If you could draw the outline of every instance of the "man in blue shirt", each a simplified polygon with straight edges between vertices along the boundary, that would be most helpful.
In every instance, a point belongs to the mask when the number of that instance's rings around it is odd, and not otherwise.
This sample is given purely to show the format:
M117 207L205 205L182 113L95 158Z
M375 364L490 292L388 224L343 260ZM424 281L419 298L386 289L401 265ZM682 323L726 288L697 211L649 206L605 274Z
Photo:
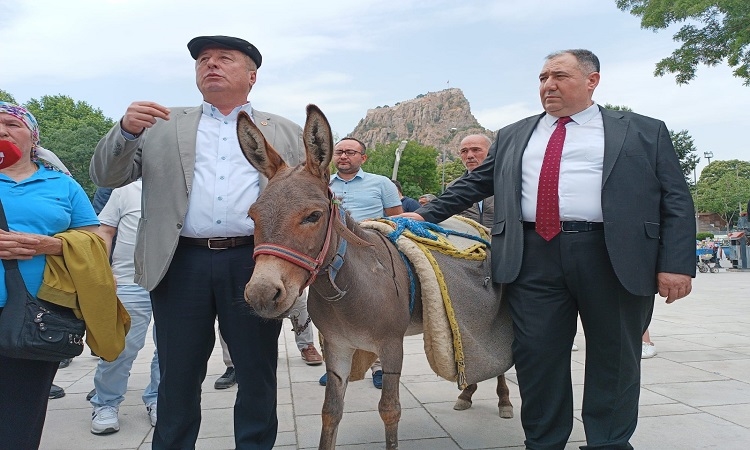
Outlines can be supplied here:
M358 222L368 219L397 215L403 212L400 196L394 183L387 177L362 171L361 167L367 159L365 143L351 137L345 137L334 146L333 161L337 171L331 178L329 186L336 198L340 200L343 208ZM372 365L373 383L377 389L382 389L382 370L379 359ZM325 373L318 382L325 386L327 379Z
M334 146L333 161L338 171L331 177L329 185L336 198L341 200L343 208L357 221L403 213L400 197L395 185L387 177L362 171L361 167L367 159L365 144L355 138L345 137Z

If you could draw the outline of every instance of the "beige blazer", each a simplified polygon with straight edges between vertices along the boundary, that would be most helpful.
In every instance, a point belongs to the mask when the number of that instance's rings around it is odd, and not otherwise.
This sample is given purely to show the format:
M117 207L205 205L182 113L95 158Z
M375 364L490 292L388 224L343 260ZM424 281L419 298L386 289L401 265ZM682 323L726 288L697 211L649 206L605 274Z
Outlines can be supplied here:
M97 146L90 164L90 175L93 182L100 187L118 188L143 177L142 214L138 227L135 254L135 282L151 292L165 275L174 255L187 211L189 196L193 186L197 130L202 112L202 106L171 108L171 118L167 121L159 119L153 127L148 129L136 140L128 141L122 135L119 123L115 125ZM253 109L253 118L265 137L289 165L296 165L304 161L304 151L301 127L283 117ZM261 174L260 187L262 192L268 181Z

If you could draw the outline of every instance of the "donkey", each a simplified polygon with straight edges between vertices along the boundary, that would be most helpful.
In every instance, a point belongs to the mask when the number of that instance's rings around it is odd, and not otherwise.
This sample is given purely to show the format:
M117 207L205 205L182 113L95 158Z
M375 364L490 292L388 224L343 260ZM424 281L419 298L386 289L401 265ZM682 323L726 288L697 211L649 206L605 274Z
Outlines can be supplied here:
M400 418L399 383L403 360L403 336L422 333L422 315L419 282L416 283L416 300L413 312L409 311L410 286L409 271L394 245L378 232L363 229L347 214L342 213L328 188L333 147L330 125L321 111L315 105L309 105L303 135L306 152L306 163L290 168L269 144L248 116L242 112L238 120L238 137L242 151L248 161L270 181L248 213L255 223L255 270L245 289L245 299L259 316L277 319L285 315L305 287L310 286L308 302L309 315L325 338L327 384L322 412L322 426L319 449L335 449L338 426L343 416L344 396L352 366L352 359L356 349L368 351L380 356L383 369L383 386L378 408L385 427L386 449L398 449L398 426Z
M498 396L498 406L500 418L508 419L513 418L513 407L508 394L510 394L504 374L497 376L497 381L496 392ZM460 410L458 411L469 409L472 405L472 398L478 387L477 383L472 383L467 386L459 395L453 407L454 410Z

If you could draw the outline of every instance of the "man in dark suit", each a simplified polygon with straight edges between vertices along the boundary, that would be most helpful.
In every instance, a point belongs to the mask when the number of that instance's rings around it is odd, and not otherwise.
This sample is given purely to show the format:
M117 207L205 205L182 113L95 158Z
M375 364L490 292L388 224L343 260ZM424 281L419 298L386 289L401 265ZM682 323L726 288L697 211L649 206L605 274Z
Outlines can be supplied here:
M236 449L271 449L275 442L278 424L276 412L277 398L276 372L281 321L262 320L251 312L244 301L244 287L253 272L254 224L246 213L268 181L243 158L235 127L240 110L248 114L291 167L303 161L302 128L287 119L254 109L248 99L262 61L260 52L250 42L231 36L203 36L192 39L187 46L195 62L196 83L204 101L197 107L168 108L153 102L133 102L123 117L98 144L91 162L90 175L97 186L117 188L143 177L142 210L135 246L135 281L151 293L161 376L158 397L158 419L153 438L153 449L194 448L201 423L201 384L207 375L207 362L214 348L216 317L235 367L238 387L234 413L234 433Z
M522 402L521 415L528 449L564 449L573 426L573 401L569 358L579 313L587 342L582 418L588 444L581 449L632 449L629 440L636 428L640 382L641 337L650 322L656 291L670 303L689 294L695 273L694 254L695 225L693 204L665 123L633 113L604 110L591 100L600 78L598 58L588 50L567 50L549 55L540 74L540 95L545 112L500 129L486 162L459 180L440 197L407 216L438 222L479 200L495 193L492 238L493 282L507 284L506 292L514 323L513 351Z

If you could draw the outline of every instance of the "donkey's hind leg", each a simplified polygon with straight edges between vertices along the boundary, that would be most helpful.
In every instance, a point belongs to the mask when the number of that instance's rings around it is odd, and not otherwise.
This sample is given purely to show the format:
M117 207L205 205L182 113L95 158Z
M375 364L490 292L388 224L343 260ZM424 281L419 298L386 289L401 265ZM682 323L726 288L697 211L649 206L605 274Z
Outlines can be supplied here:
M509 398L509 390L504 374L497 377L497 390L496 390L499 400L498 406L499 408L499 414L501 418L507 418L505 419L513 418L513 406Z
M401 410L399 392L400 377L403 361L403 340L380 350L380 355L383 368L383 386L378 407L380 415L385 427L386 449L391 450L398 449L398 427L401 415Z
M345 393L348 383L354 349L336 347L332 341L326 340L326 367L327 381L325 389L325 396L321 415L322 421L322 426L319 445L320 450L335 450L338 427L343 415Z
M472 404L472 396L476 391L479 386L475 383L470 384L462 391L453 407L454 410L465 410L470 408Z

